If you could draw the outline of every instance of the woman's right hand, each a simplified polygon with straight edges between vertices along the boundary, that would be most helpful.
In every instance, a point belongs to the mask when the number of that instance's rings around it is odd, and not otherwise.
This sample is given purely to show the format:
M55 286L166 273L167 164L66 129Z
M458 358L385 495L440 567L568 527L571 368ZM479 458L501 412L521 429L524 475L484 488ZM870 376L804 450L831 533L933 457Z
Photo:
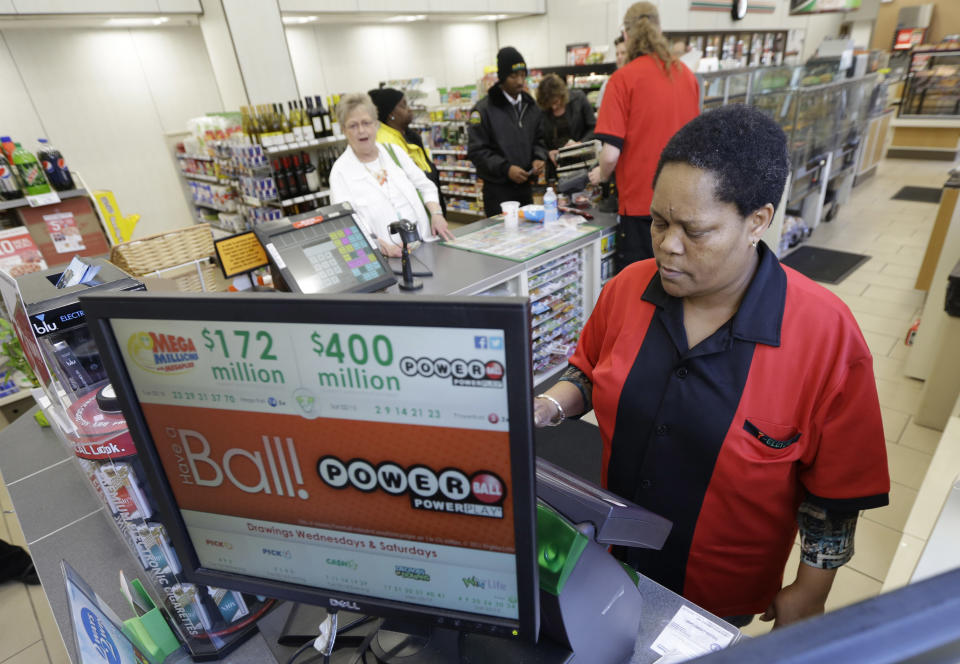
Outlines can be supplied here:
M388 257L401 257L402 253L402 247L387 241L382 238L377 238L381 253Z
M533 402L533 418L535 427L540 428L548 426L557 415L557 408L555 404L547 399L539 398L535 398Z

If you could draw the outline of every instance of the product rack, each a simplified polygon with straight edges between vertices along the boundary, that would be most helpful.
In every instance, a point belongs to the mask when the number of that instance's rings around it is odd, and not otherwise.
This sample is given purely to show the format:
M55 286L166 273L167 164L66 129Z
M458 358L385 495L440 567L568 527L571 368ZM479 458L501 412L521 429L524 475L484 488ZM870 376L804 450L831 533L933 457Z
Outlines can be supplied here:
M475 166L466 159L466 120L473 102L456 101L439 109L431 111L430 129L427 144L431 145L430 151L437 168L440 172L441 190L446 200L448 213L463 215L469 217L485 217L482 201L482 181L477 178Z
M805 66L772 66L698 74L702 92L701 105L704 110L732 103L751 105L768 115L778 123L787 136L791 165L791 175L787 185L784 212L794 219L784 224L780 211L772 226L770 241L780 257L810 234L822 220L832 220L841 204L848 200L864 154L872 98L880 82L877 74L819 82L827 77L818 69Z
M244 135L238 134L226 140L206 141L206 146L210 154L177 154L181 174L190 193L190 200L196 211L196 221L209 224L216 229L229 233L243 232L262 222L282 218L286 214L300 212L300 205L309 204L317 207L330 204L330 190L324 186L329 179L329 167L323 168L322 157L331 167L334 159L333 152L339 152L346 139L342 136L323 137L269 146L252 145ZM306 151L321 177L321 190L312 193L280 200L277 195L276 176L272 159Z
M532 268L527 274L527 287L533 315L531 337L535 384L564 365L575 348L584 320L584 259L581 251L574 251Z

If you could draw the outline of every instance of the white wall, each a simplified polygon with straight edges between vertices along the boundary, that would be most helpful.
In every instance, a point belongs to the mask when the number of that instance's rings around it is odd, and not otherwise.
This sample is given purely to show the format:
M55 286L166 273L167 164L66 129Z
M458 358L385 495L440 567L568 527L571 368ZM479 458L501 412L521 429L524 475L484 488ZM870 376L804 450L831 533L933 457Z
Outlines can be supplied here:
M338 93L369 90L383 80L418 77L432 78L439 88L474 83L481 77L484 65L495 62L497 48L495 27L490 22L446 23L424 21L397 25L375 24L317 24L287 27L286 33L299 89L305 95Z
M626 8L633 3L623 0L546 0L546 15L506 20L498 22L498 43L518 48L530 66L551 66L564 64L567 43L587 42L598 46L612 44ZM837 35L842 22L875 18L875 0L866 0L864 9L851 12L793 16L789 15L789 1L777 0L774 13L749 12L743 20L734 22L729 12L703 11L690 11L690 0L653 0L659 6L662 28L666 31L805 29L806 33L801 59L805 61L814 53L824 37ZM612 60L612 48L608 59Z
M8 29L0 33L0 85L4 98L2 132L36 150L36 137L46 136L61 150L71 168L80 171L90 188L113 189L123 212L142 215L134 236L139 237L192 223L192 214L186 202L167 134L184 130L188 118L223 109L200 31L196 26L137 30Z

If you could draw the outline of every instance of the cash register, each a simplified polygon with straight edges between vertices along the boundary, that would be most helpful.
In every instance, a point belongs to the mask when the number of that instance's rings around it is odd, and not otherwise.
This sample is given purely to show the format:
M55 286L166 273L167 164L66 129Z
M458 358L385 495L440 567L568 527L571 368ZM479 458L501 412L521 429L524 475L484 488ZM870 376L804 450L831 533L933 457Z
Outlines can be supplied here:
M376 249L372 247L358 225L352 205L343 202L255 226L255 231L269 258L273 278L278 289L296 293L320 294L376 292L394 284L396 280L390 268Z

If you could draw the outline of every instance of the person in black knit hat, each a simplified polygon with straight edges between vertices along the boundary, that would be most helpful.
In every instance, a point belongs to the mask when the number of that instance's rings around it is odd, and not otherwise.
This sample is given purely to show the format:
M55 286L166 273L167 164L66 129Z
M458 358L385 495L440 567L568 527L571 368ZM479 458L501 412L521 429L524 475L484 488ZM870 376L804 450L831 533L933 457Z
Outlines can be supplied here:
M377 109L380 123L375 140L386 146L397 146L389 149L402 149L437 187L442 214L446 216L446 207L444 197L440 192L441 186L439 172L419 134L409 128L414 116L403 91L385 87L368 91L370 97Z
M521 54L514 47L504 47L497 54L498 80L471 111L468 126L468 159L474 163L478 177L483 180L483 196L485 212L488 217L500 214L500 204L505 201L517 201L522 205L532 203L532 183L543 169L548 155L544 139L542 113L531 96L523 90L527 71L527 66Z

